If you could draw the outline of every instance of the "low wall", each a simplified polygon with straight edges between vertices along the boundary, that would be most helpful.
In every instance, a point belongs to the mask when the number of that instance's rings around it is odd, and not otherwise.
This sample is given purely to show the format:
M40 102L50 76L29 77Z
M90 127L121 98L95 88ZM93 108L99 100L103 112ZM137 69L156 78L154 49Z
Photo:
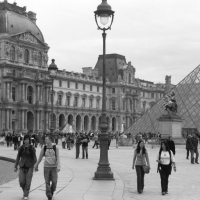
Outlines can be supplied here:
M121 146L132 146L133 145L133 141L132 138L119 138L118 141L118 145Z

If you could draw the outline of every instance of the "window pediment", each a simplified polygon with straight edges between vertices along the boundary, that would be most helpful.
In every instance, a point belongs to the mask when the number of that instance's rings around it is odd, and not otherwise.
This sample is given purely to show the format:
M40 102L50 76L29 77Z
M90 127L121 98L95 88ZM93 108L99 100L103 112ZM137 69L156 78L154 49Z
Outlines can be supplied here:
M66 95L67 96L71 96L72 95L71 92L67 92Z
M57 93L58 95L62 95L63 96L64 95L63 91L58 91Z
M75 97L79 97L80 96L79 93L75 93L74 95Z

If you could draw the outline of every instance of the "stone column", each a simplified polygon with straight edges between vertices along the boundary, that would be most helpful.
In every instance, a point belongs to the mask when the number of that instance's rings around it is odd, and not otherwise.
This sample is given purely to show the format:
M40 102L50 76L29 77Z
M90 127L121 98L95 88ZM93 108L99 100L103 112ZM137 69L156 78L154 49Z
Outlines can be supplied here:
M93 118L89 117L88 130L89 132L91 129L91 123L92 125L91 119Z
M2 133L2 128L3 130L2 125L2 116L3 118L2 113L2 109L0 109L0 133Z
M24 129L27 130L27 110L24 110Z
M22 112L22 116L21 117L22 121L21 125L22 123L22 127L21 127L23 131L24 129L24 110L20 111Z
M9 130L9 109L6 109L6 129Z
M74 122L73 126L72 126L75 132L76 132L76 115L74 115L73 118L73 122Z
M24 97L25 101L27 101L27 84L25 82L24 87L24 94L25 92Z
M12 127L12 109L9 109L9 128L11 131Z
M39 128L39 111L37 109L36 114L37 112L37 118L36 116L37 121L37 125L36 129L38 132Z
M39 128L41 131L42 127L42 111L39 111Z
M98 126L99 120L99 118L97 116L96 119L95 131L98 131L98 128L99 124Z
M3 87L3 99L6 99L7 98L6 94L7 96L7 89L6 82L4 82Z
M108 131L111 131L112 129L112 117L109 118L109 122L108 127L109 125Z
M10 82L7 82L7 94L6 99L8 99L9 101L10 97Z
M18 115L18 119L17 124L18 130L17 128L18 131L21 130L21 110L19 108L17 112L19 113L17 113Z
M116 116L116 128L115 126L116 130L114 131L118 131L118 116Z
M9 82L6 82L6 98L8 101L9 97L10 90L9 86Z

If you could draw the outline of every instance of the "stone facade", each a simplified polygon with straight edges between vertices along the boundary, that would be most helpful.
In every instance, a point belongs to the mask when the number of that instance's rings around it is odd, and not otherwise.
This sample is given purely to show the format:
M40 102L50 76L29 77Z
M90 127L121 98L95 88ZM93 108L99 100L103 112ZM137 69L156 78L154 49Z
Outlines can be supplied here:
M38 28L39 37L36 33L36 14L32 12L28 14L24 9L21 15L26 16L29 24L29 30L25 27L17 32L16 24L12 25L15 27L15 34L12 32L0 30L0 133L8 131L19 131L23 132L32 131L40 132L48 130L50 126L51 97L52 91L51 92L52 81L49 77L48 72L48 53L49 47L44 41L42 34ZM99 56L96 66L92 70L92 67L83 68L83 73L70 72L63 70L59 70L53 83L54 85L53 97L54 101L54 129L60 129L67 123L72 124L74 131L98 131L101 119L102 95L102 56ZM125 56L117 54L106 55L107 83L106 96L107 116L109 131L122 131L130 126L139 117L147 110L155 104L164 94L165 84L155 84L151 82L135 78L135 69L130 62L126 62ZM4 11L0 10L0 12L10 12L13 16L16 12L18 16L22 9L14 4L10 4L5 1L0 6ZM31 20L27 17L31 16Z

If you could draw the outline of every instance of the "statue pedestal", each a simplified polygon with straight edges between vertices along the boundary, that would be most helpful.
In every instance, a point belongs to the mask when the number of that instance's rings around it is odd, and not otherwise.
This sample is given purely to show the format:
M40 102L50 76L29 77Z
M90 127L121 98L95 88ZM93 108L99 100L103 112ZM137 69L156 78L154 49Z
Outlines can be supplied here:
M162 140L163 139L168 139L169 136L172 136L173 140L174 140L175 144L185 144L185 142L183 138L182 137L182 121L183 121L181 117L177 115L163 115L158 119L159 123L159 128Z

